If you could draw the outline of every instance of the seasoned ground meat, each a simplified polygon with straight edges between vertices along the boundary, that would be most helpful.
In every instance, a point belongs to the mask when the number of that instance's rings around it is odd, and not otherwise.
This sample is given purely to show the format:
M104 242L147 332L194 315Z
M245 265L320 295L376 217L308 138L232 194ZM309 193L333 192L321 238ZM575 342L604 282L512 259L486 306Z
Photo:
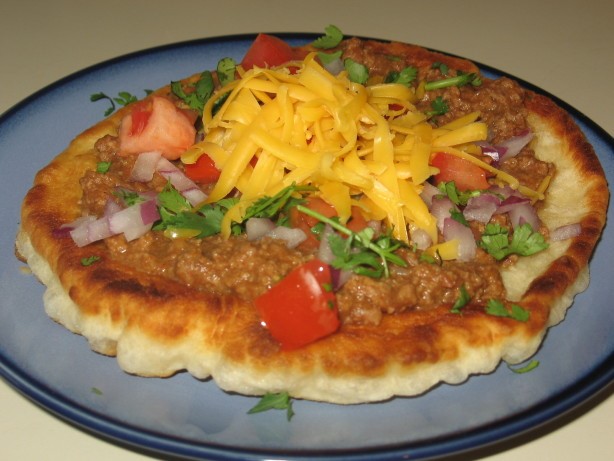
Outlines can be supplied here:
M264 292L283 277L294 267L306 261L307 256L296 250L289 250L283 241L266 238L256 242L250 242L244 237L237 237L226 240L218 236L201 239L169 239L159 232L149 232L144 236L129 243L121 236L112 237L105 241L110 251L111 256L134 268L153 274L170 278L197 289L222 295L235 295L250 301Z
M337 294L337 299L343 323L364 324L378 324L383 314L394 314L413 309L428 309L447 304L452 305L459 297L461 285L465 287L473 302L484 303L490 299L505 299L505 291L497 265L482 252L479 257L471 263L457 262L447 262L442 265L419 261L415 255L408 257L410 263L407 268L394 266L390 277L381 280L377 280L362 276L353 276Z

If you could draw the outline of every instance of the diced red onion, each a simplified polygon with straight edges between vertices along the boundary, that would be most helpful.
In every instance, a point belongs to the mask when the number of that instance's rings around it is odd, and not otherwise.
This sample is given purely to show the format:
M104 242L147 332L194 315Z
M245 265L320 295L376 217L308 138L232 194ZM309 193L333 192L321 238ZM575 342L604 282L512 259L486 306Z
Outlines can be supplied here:
M331 280L333 287L333 291L337 291L348 281L352 274L352 272L348 270L339 269L329 265L331 274Z
M470 221L475 221L483 223L488 223L500 204L500 200L496 195L485 193L469 199L463 211L464 218Z
M138 182L147 182L152 180L159 160L161 157L161 152L153 151L139 154L134 164L131 174L131 179Z
M540 221L534 207L528 202L520 203L515 207L509 210L508 215L511 223L514 228L522 225L526 223L530 225L533 230L537 231L540 225Z
M337 75L342 71L344 70L344 65L343 61L339 58L337 58L325 64L323 64L323 66L327 71L333 75Z
M90 215L80 217L70 223L66 223L57 228L52 231L52 235L57 238L61 238L70 237L72 231L86 223L92 222L96 220L96 216L88 216Z
M581 231L581 223L574 223L572 224L564 225L557 228L551 231L549 235L551 241L559 241L564 240L575 237L579 235Z
M335 257L330 246L329 238L333 233L334 231L330 225L326 224L323 229L320 235L320 244L318 249L317 258L326 263L331 264Z
M517 196L515 195L511 195L502 201L496 211L496 214L503 214L508 213L515 208L521 205L529 202L529 198Z
M304 241L307 237L305 233L300 229L294 228L290 228L283 226L276 226L270 219L262 218L251 218L246 221L246 232L248 240L253 241L266 237L283 240L285 241L288 248L294 248Z
M166 158L163 157L159 159L156 167L158 172L165 178L170 181L173 186L194 206L205 200L207 196L200 188L179 169Z
M411 233L411 238L412 242L416 244L417 249L422 250L426 249L432 245L432 240L429 234L424 230L419 228L415 228Z
M275 228L275 223L269 219L265 218L251 218L246 221L246 234L248 240L253 241L260 239Z
M104 216L109 216L115 213L120 211L123 207L115 201L110 198L109 198L106 203L105 205Z
M438 230L443 231L444 221L445 219L450 218L451 214L450 210L456 209L456 207L450 199L446 197L433 197L432 202L431 210L431 214L436 218Z
M496 146L489 144L486 142L476 142L477 145L481 147L482 154L487 156L491 158L496 165L507 151L507 148L502 146Z
M477 245L476 244L473 233L470 228L451 218L447 218L444 220L443 231L444 241L458 240L459 244L458 249L458 261L467 261L471 260L475 257Z
M442 195L442 192L435 186L427 182L424 182L422 191L420 194L421 197L429 209L430 209L432 205L432 198L438 195Z
M501 156L500 161L504 161L514 157L531 141L533 137L533 133L527 130L522 133L518 135L508 139L500 143L497 147L502 147L506 149L505 154Z

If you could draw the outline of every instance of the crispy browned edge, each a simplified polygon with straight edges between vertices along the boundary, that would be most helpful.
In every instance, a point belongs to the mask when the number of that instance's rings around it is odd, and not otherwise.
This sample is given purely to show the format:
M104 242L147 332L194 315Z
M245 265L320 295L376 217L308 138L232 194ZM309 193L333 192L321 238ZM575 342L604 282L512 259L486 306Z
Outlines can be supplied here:
M128 109L123 109L78 136L65 151L39 172L23 203L21 227L30 238L34 248L48 263L84 318L95 318L114 332L115 340L133 330L169 350L184 344L188 337L195 354L217 354L223 361L256 374L288 371L304 376L312 374L345 379L378 379L392 374L411 379L425 367L439 363L453 363L471 350L487 352L491 347L498 351L501 344L511 341L539 342L546 328L551 304L572 284L587 264L604 226L608 197L607 185L602 168L591 146L569 115L544 96L531 93L527 101L528 110L546 119L559 136L569 142L579 181L588 186L582 192L588 195L592 210L582 219L582 233L573 240L564 255L553 261L546 271L532 282L521 303L531 311L530 322L524 323L495 317L469 309L461 315L451 314L448 307L384 317L380 326L343 326L338 333L296 351L282 352L262 326L253 307L232 297L220 297L190 289L175 282L136 271L106 257L104 243L97 243L78 249L70 239L54 237L53 230L79 216L80 189L78 180L86 170L95 168L94 142L106 133L115 133L119 121ZM439 60L467 70L473 69L472 63L427 51L422 48L394 43L381 45L387 52L412 54L428 62ZM101 261L85 268L79 260L92 255L102 256ZM111 341L98 351L110 355L116 354L115 341ZM469 369L471 373L491 370ZM224 382L224 376L215 376Z

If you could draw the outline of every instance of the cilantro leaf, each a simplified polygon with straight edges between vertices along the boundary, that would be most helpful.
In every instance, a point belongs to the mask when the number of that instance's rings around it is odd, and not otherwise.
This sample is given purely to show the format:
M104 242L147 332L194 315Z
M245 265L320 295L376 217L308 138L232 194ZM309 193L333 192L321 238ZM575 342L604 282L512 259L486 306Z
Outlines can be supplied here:
M158 204L163 208L171 212L176 214L181 212L190 210L191 206L185 197L183 197L180 193L169 181L158 195Z
M362 64L359 63L350 58L344 59L344 66L348 74L350 81L364 85L368 80L369 75L368 72L368 68Z
M116 109L117 105L124 106L137 101L139 99L134 95L126 91L122 91L118 93L117 97L112 97L103 92L95 93L90 95L90 102L96 102L102 100L106 100L110 105L103 114L106 116L108 116L113 113ZM145 90L146 94L151 93L151 90Z
M333 25L328 25L325 29L325 35L318 38L311 43L313 47L320 49L328 49L336 47L341 42L343 38L343 34L341 30L337 27Z
M248 414L254 414L274 409L281 410L286 410L287 414L287 420L290 421L294 415L291 398L287 392L282 392L278 393L268 393L263 396L257 404L248 411Z
M195 83L184 87L181 81L175 81L171 82L171 92L178 97L190 108L197 111L202 115L205 103L207 102L213 93L214 87L213 77L210 71L204 71L200 76L199 80ZM187 88L191 91L186 92Z
M434 62L431 67L433 69L439 69L440 73L444 76L446 76L447 75L449 71L449 67L445 64L441 62Z
M445 115L449 110L448 103L444 100L442 96L438 96L433 100L431 102L431 106L432 110L426 112L426 115L433 116L438 116Z
M417 68L412 66L408 66L403 69L399 72L393 71L388 74L385 79L385 83L397 83L402 84L408 86L416 79L418 70Z
M113 195L121 199L123 203L127 206L129 206L144 202L146 199L142 197L139 193L128 189L122 188L118 188L113 191Z
M112 162L108 161L110 162L98 162L96 168L96 172L102 174L106 174L109 170L111 166Z
M477 73L467 73L457 72L457 76L428 82L425 83L425 90L428 91L454 86L461 86L465 85L470 84L474 86L478 86L482 84L481 79Z
M545 240L543 235L538 232L534 232L530 224L526 223L515 228L510 242L508 229L497 224L487 224L478 244L496 259L501 260L512 254L517 254L521 256L529 256L545 249L549 246Z
M470 198L478 196L482 194L482 191L478 190L474 190L460 191L456 186L454 181L440 182L437 187L444 194L457 206L466 206Z
M541 363L537 360L531 360L528 364L522 367L518 368L514 368L509 365L508 366L509 369L515 373L520 374L526 373L531 371L538 367Z
M512 304L510 311L501 300L492 299L487 302L486 309L485 309L487 314L500 317L510 318L521 322L525 322L529 320L530 315L529 311L516 304Z
M336 60L341 58L342 52L343 54L342 50L338 50L338 51L331 53L319 52L318 51L317 56L321 63L325 66L331 63Z
M272 197L268 196L263 197L258 200L247 209L244 216L244 221L252 217L273 219L278 217L278 224L285 224L285 217L287 216L289 209L304 202L303 196L297 197L296 194L299 193L314 191L316 189L311 186L299 186L293 184L280 191Z
M393 238L388 234L383 234L374 239L374 230L368 227L358 232L354 232L334 219L323 215L302 205L298 205L295 209L329 225L334 229L348 237L344 239L334 233L328 238L331 249L336 258L331 264L335 267L341 269L348 269L358 274L376 278L389 275L388 263L396 264L403 267L407 267L407 262L394 252L405 244Z
M89 266L95 263L101 259L101 257L99 256L94 256L85 257L80 260L82 266Z
M229 57L219 59L217 66L217 74L219 82L223 86L229 83L235 79L236 64L235 60Z
M466 306L469 302L471 298L466 289L465 285L463 283L459 289L459 296L452 307L450 312L455 313L460 313L462 308Z

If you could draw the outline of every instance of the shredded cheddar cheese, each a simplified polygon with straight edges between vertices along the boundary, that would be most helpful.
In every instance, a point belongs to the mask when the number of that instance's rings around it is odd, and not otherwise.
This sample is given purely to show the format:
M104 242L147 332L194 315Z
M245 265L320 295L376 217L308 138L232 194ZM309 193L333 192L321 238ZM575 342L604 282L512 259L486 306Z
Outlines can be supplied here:
M317 63L314 52L303 60L272 69L258 68L240 72L240 78L223 87L206 104L203 117L205 137L182 155L182 162L193 163L206 152L222 172L208 199L209 203L219 200L235 189L240 192L240 200L226 215L222 223L222 235L229 236L232 221L240 222L247 208L258 198L272 195L292 184L311 184L317 188L321 197L335 208L343 223L349 219L352 206L358 205L367 219L384 220L395 238L409 242L409 232L419 228L428 233L434 245L438 243L436 221L420 196L424 182L438 171L428 163L434 152L445 152L467 159L495 175L499 179L533 197L539 197L544 191L534 192L521 187L516 179L492 167L475 156L482 151L473 143L487 139L487 126L479 120L479 112L468 114L439 128L433 128L427 121L427 116L416 109L417 90L395 83L366 86L352 82L344 71L335 77ZM453 243L436 248L449 259L453 257ZM213 104L222 95L229 94L218 112L212 115Z

